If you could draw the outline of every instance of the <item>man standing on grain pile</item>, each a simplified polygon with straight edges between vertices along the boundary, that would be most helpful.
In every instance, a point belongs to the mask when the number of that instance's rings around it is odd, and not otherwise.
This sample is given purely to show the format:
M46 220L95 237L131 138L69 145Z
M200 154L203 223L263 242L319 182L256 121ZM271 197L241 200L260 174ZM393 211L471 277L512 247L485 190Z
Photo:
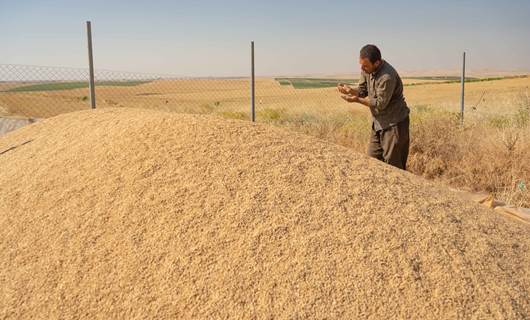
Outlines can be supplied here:
M359 61L362 70L357 88L353 88L345 84L338 84L338 89L345 101L352 103L359 103L368 107L372 115L372 128L368 148L368 155L406 171L406 165L409 149L409 111L403 95L403 83L397 72L389 63L382 59L380 51L375 45L366 45L361 49Z

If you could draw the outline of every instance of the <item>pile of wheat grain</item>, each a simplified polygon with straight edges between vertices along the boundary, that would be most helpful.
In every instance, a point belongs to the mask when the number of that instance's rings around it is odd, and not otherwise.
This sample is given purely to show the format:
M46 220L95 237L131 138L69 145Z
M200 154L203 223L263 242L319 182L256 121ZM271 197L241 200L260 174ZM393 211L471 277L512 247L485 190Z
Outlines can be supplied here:
M317 139L250 122L132 109L102 109L65 114L13 131L0 138L0 318L301 318L375 319L504 318L529 318L530 309L530 227L459 198L448 190L343 148Z

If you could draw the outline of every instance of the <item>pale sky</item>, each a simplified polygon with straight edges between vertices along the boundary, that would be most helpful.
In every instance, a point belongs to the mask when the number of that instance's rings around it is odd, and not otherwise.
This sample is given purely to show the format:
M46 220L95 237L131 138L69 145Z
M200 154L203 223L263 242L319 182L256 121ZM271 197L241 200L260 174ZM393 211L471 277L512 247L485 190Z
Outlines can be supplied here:
M239 76L249 74L249 41L256 41L256 70L259 75L344 74L357 72L358 49L365 44L372 43L380 46L384 58L400 70L455 70L459 68L462 51L467 51L469 69L490 69L506 71L530 71L530 1L477 1L307 1L207 1L104 1L100 0L82 1L26 1L0 0L0 64L11 64L86 67L87 59L85 21L91 19L93 26L94 56L97 69L170 74L185 76Z

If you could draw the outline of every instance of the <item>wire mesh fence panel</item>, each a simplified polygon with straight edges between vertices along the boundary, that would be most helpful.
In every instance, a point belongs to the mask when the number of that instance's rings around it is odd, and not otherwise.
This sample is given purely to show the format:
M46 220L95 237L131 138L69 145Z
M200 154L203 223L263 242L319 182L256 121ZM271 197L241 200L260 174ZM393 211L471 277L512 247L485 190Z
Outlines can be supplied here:
M18 65L10 65L0 64L0 116L19 116L31 118L44 118L68 112L89 108L88 99L88 70L84 69Z
M138 107L190 113L216 113L228 117L244 119L249 118L250 102L250 89L249 78L182 78L166 75L96 70L95 75L96 97L96 107ZM0 65L0 114L44 118L67 112L81 110L89 108L88 69L13 65ZM309 119L316 114L330 114L337 110L344 111L346 103L341 100L336 90L336 83L341 82L355 83L353 79L282 78L266 77L257 77L256 82L256 108L258 121L281 120L284 114L288 114L299 120Z
M103 70L95 70L96 108L115 107L136 107L188 113L212 113L228 117L245 119L249 117L249 78L181 78L164 75ZM88 69L82 69L11 65L0 65L0 116L19 116L31 118L45 118L68 112L89 109Z
M111 71L95 69L96 108L115 107L136 107L186 113L203 113L238 119L250 119L250 77L226 78L219 77L201 78L185 78L168 75ZM256 77L256 120L297 128L305 132L318 132L317 136L326 136L330 132L340 135L342 129L356 127L365 129L369 113L367 109L357 104L350 104L342 100L336 88L337 83L347 83L355 86L357 80L353 75L349 77ZM45 118L68 112L90 109L90 98L88 85L89 69L0 64L0 117ZM457 80L450 77L404 77L403 81L406 98L414 113L419 115L438 110L456 112L459 106ZM498 118L521 101L528 101L528 91L499 95L494 79L472 79L466 91L468 120L506 122L504 118ZM518 82L525 79L514 77L506 81ZM513 112L524 111L527 103Z
M250 99L248 93L249 83L248 79L240 78L183 78L146 74L140 74L110 71L96 71L96 101L97 107L136 107L186 113L216 113L221 114L235 112L242 118L248 117L249 103Z

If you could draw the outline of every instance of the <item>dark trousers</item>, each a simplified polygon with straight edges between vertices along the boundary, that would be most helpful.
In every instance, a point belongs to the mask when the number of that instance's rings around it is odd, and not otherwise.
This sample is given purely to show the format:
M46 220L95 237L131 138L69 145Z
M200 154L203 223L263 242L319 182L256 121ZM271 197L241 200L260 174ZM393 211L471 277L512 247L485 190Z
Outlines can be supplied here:
M386 163L401 169L406 170L406 166L409 150L409 116L406 119L384 130L377 131L372 128L372 130L368 147L368 154L369 156L380 160Z

